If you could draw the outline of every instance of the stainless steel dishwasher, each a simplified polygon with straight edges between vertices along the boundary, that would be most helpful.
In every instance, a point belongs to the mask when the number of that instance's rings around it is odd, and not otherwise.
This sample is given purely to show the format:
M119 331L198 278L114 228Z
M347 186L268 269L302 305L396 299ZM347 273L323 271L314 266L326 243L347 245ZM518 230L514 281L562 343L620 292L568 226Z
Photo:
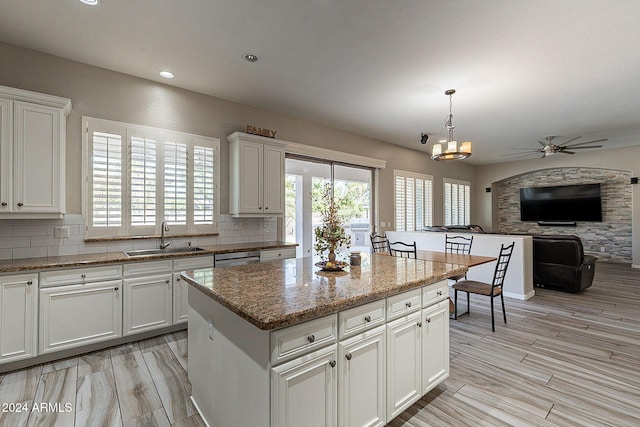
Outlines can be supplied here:
M244 252L226 253L219 254L215 254L214 257L215 261L214 266L215 268L231 266L243 265L260 262L260 251L248 251Z

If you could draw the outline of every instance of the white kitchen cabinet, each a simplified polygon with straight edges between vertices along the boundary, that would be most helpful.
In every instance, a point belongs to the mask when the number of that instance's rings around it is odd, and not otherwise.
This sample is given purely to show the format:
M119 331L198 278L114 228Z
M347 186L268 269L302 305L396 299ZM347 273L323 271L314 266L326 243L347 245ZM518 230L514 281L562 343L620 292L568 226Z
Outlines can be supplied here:
M183 323L188 321L188 284L180 278L181 271L191 270L201 268L214 267L213 256L205 256L203 257L191 257L173 260L173 283L172 287L173 295L173 324Z
M421 397L422 362L421 357L422 326L421 322L422 312L416 311L387 324L387 420L393 419Z
M0 276L0 363L8 362L32 357L37 354L37 317L38 295L38 278L37 273Z
M122 336L122 279L83 284L57 286L40 289L40 299L39 340L41 353L46 353L117 338Z
M0 107L1 111L0 126L0 156L0 218L60 218L65 211L65 145L66 117L70 111L71 102L67 99L0 86Z
M172 260L167 260L128 264L124 264L123 330L125 336L172 325L172 298L173 294L172 287Z
M284 214L284 204L285 162L284 149L286 142L268 138L237 132L228 136L230 157L230 215L235 216L271 216Z
M424 309L422 317L422 371L423 375L422 382L422 394L425 394L449 376L449 314L448 310L449 300L443 300Z
M331 427L337 425L337 379L336 344L298 358L276 367L272 368L272 377L271 381L272 393L272 415L271 426L286 427Z
M296 247L287 247L283 248L264 250L260 251L260 262L264 262L268 261L285 259L296 258Z
M338 425L346 427L366 427L384 426L386 422L386 332L385 324L339 343L338 352L338 386Z

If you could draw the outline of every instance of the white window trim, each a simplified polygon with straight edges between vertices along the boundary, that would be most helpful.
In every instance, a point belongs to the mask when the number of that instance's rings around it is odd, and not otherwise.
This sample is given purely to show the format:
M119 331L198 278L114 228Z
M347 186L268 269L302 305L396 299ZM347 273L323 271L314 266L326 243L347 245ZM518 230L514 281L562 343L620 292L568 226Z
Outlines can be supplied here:
M398 222L396 204L397 195L396 192L396 185L397 177L409 178L422 180L431 183L431 199L428 208L430 215L426 222L430 223L423 226L429 226L433 224L433 210L434 206L433 187L433 183L434 179L432 175L422 174L408 171L398 170L394 170L393 187L394 219L393 227L398 231L396 226ZM415 204L413 213L416 214ZM405 217L405 229L407 222ZM405 230L408 231L416 231L414 230ZM406 216L406 208L405 210L405 214Z
M446 199L445 201L446 193L446 184L459 185L467 186L469 189L469 201L468 210L469 224L471 220L471 209L472 201L471 199L472 195L471 186L471 182L467 181L460 180L447 178L443 178L443 201L442 205L443 213L443 225L469 225L467 224L447 224L446 205Z
M188 158L193 159L194 146L204 146L213 149L214 175L214 207L212 224L197 225L190 223L189 218L193 219L193 173L188 174L187 225L171 225L172 232L178 234L193 235L217 233L220 213L220 140L216 138L127 123L82 116L83 143L82 150L82 213L85 220L85 238L108 238L137 237L141 235L159 234L164 206L164 170L159 170L156 176L157 193L156 222L155 226L130 226L130 204L128 174L122 173L122 225L117 233L107 229L101 230L92 227L91 220L93 218L90 168L89 163L89 152L90 136L93 130L101 132L110 132L121 135L124 146L122 152L122 165L127 171L129 159L127 147L132 136L131 130L135 130L134 136L143 135L157 140L160 144L158 154L158 164L163 165L164 152L161 147L164 141L189 141L188 150Z

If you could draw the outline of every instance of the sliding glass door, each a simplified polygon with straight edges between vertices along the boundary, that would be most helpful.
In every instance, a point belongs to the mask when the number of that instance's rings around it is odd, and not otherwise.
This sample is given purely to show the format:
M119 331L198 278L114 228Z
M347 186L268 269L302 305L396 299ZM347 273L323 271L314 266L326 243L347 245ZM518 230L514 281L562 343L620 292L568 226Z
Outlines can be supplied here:
M325 184L331 184L336 198L344 200L340 213L344 219L343 224L345 230L351 237L351 250L368 250L369 235L372 221L372 169L342 164L315 159L287 157L285 166L286 174L286 211L284 223L285 240L290 243L298 243L297 257L312 256L314 252L315 236L313 231L321 222L319 193Z

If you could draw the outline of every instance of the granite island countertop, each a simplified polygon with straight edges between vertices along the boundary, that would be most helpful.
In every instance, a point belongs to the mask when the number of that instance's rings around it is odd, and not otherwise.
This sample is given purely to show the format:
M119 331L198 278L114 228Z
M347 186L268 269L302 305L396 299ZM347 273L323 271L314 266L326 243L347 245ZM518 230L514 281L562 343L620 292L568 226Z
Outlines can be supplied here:
M378 254L362 254L362 265L358 267L347 267L342 272L326 272L314 265L316 259L308 257L221 268L206 268L183 272L182 277L192 286L260 329L269 330L300 323L440 281L454 275L464 274L467 270L466 266L414 259L401 258Z
M201 245L202 251L171 253L131 257L122 252L106 252L102 253L44 257L0 260L0 273L19 272L33 270L44 270L54 268L67 268L118 263L149 261L160 259L210 255L222 253L229 253L290 247L294 247L298 245L279 241L260 242L229 244L211 246L207 245Z

